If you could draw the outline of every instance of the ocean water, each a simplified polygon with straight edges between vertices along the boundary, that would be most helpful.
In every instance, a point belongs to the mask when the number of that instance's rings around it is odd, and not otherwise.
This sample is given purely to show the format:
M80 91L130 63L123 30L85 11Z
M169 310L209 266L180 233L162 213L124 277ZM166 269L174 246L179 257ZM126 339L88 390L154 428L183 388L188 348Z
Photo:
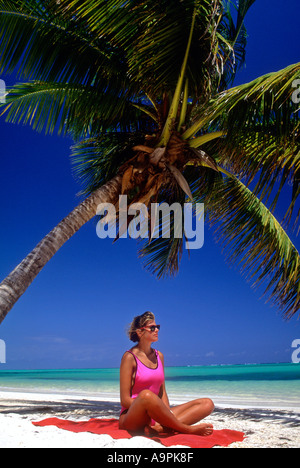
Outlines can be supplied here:
M181 402L203 397L209 397L213 399L216 405L233 407L237 406L287 408L300 409L300 364L257 364L253 365L240 365L173 367L166 368L166 386L171 402ZM0 391L10 390L23 392L27 391L33 392L67 394L87 396L87 398L98 397L115 400L119 398L119 369L66 369L64 370L56 370L0 371Z

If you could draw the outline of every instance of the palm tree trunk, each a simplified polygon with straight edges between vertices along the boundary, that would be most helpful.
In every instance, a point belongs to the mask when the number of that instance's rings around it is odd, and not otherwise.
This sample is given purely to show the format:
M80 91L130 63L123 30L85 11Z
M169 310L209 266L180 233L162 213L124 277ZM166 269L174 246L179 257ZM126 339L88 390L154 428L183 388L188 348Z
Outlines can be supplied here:
M6 277L0 285L0 325L14 305L23 294L41 270L54 255L79 229L96 215L98 205L101 203L116 203L121 190L121 177L117 176L109 182L94 192L80 204L49 233L20 264Z

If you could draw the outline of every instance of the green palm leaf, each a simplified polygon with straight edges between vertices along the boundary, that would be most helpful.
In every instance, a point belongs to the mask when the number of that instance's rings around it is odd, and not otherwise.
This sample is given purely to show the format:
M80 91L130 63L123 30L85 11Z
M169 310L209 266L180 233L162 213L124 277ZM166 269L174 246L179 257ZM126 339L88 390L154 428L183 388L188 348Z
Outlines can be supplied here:
M177 274L179 269L183 251L183 239L171 237L168 239L161 237L153 240L150 244L146 244L139 252L139 256L143 263L145 269L160 279L166 276L173 276Z
M151 274L155 275L159 278L170 276L174 276L178 273L182 256L185 239L184 222L184 204L186 201L185 194L181 192L176 193L176 189L171 193L163 193L157 201L159 203L166 203L170 206L176 202L181 205L182 217L182 228L181 232L176 231L178 237L174 237L175 227L172 217L169 224L169 218L161 220L160 228L162 233L164 224L168 222L171 234L170 238L154 238L147 242L141 242L141 246L139 250L139 256L142 260L144 266ZM194 168L188 166L185 171L184 175L191 188L194 201L202 203L204 198L200 201L199 196L199 191L206 194L214 193L217 182L222 177L220 173L213 170L209 170L202 166ZM196 195L197 199L193 196Z
M201 177L191 182L195 202L205 204L205 220L214 228L216 242L221 243L223 247L223 252L228 261L241 271L255 286L260 287L265 284L265 293L269 300L280 306L285 317L289 318L295 314L300 306L300 258L299 253L285 231L272 213L245 185L229 172L219 167L220 173L201 167ZM183 239L165 239L159 238L144 246L139 252L146 268L152 273L160 277L178 274L183 246Z
M114 87L114 82L104 84L104 89L92 87L62 83L40 82L33 82L15 85L8 93L5 107L3 111L6 115L6 120L13 123L29 124L36 130L52 134L56 129L59 134L69 134L76 139L84 138L90 135L98 135L109 129L128 130L138 130L142 126L145 130L150 120L145 112L146 106L138 105L139 100L131 102L127 96L127 92L123 93L120 89ZM151 129L150 123L147 129Z
M178 273L182 257L185 237L184 228L184 218L182 215L182 226L175 225L173 214L166 209L166 215L153 221L157 228L151 232L152 225L149 225L150 241L140 241L140 246L138 254L142 262L145 269L160 279L167 276L174 276ZM167 207L171 207L174 203L178 203L181 207L181 212L183 213L185 198L183 192L180 193L174 188L173 192L163 192L157 201L158 204L167 203ZM168 233L164 236L164 230Z
M300 64L298 63L278 72L267 74L249 83L235 87L217 95L205 109L197 109L195 113L198 117L195 123L184 133L183 137L189 139L206 129L222 130L227 137L220 140L217 150L219 163L236 173L248 177L248 182L256 176L260 176L254 192L258 196L270 195L271 191L279 177L293 185L293 193L291 202L287 212L287 221L291 220L291 216L299 193L299 169L300 165L299 138L300 115L296 105L292 102L292 96L295 90L292 85L300 74Z
M85 25L73 18L69 20L57 14L57 8L50 8L49 3L36 0L23 1L19 0L14 1L0 0L0 74L15 72L19 75L29 80L39 79L39 81L64 82L79 84L96 85L104 79L112 78L120 84L125 81L127 69L123 59L122 51L114 49L111 43L101 37L92 37L86 30Z
M222 52L218 44L223 41L216 33L221 18L222 4L220 0L213 2L209 0L172 0L157 0L149 1L95 0L84 1L78 0L64 0L57 10L67 19L71 17L84 21L92 34L104 37L117 47L125 51L130 77L140 84L140 88L150 94L161 94L165 90L175 90L183 59L185 54L193 15L196 9L196 28L189 58L187 73L191 87L196 90L197 96L203 98L210 90L215 75L220 72L219 62L223 60L222 53L227 57L229 52L226 46Z
M223 19L218 32L230 43L234 53L232 57L227 57L223 66L224 70L220 81L220 85L219 89L220 91L228 88L233 82L237 71L242 67L245 62L246 55L247 33L244 21L247 14L250 8L256 0L240 0L236 6L230 1L224 1L224 10Z
M299 253L284 230L274 216L262 202L240 181L227 172L228 176L220 181L213 194L209 196L206 205L209 222L216 226L215 233L217 241L222 243L227 258L236 266L241 266L241 272L254 282L255 286L267 285L265 292L271 300L280 305L286 317L290 317L300 308L300 260Z
M284 188L292 188L292 190L287 190L291 198L284 219L284 225L289 226L293 221L295 230L298 226L298 222L300 214L300 208L297 212L297 201L299 194L299 170L300 166L299 149L299 142L291 137L289 141L286 135L281 136L276 134L276 129L271 133L265 134L264 128L257 126L257 130L251 130L245 133L242 129L240 134L236 136L234 144L226 139L219 141L215 148L218 155L218 162L229 169L232 173L240 174L245 178L247 187L251 184L253 193L260 197L264 202L269 204L271 210L274 210L281 199L281 194Z
M274 120L270 120L270 116L275 117L275 112L282 108L284 104L290 105L292 101L292 96L295 91L292 83L300 76L300 62L277 72L270 73L262 76L246 84L240 85L218 94L214 97L205 109L197 108L194 112L194 123L191 127L187 129L183 136L186 139L192 138L202 129L214 123L219 125L228 126L228 130L232 131L242 123L247 125L247 129L252 128L260 122L259 119L262 118L266 129L273 124ZM283 127L279 121L278 127L282 131L287 130L287 127ZM263 110L268 112L262 113L262 105L266 105ZM293 106L293 113L298 109ZM256 111L254 115L252 111Z

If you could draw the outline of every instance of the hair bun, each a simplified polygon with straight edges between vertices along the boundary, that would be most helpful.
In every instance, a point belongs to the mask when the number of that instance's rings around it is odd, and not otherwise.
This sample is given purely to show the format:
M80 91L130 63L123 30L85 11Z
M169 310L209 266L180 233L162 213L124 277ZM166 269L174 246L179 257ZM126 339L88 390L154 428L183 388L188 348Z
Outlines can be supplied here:
M130 325L129 325L127 333L130 340L135 343L139 342L139 338L137 332L136 334L136 330L145 326L147 322L155 320L155 317L153 313L149 311L148 311L143 314L135 317Z

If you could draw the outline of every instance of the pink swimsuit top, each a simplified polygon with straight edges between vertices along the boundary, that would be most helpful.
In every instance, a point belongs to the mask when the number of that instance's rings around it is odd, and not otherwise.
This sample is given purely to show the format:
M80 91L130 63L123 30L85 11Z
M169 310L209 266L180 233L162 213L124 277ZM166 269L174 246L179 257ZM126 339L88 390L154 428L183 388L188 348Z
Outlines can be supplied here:
M157 367L154 369L148 367L139 360L136 355L130 351L126 351L133 355L136 361L137 366L136 371L135 381L131 391L131 398L135 399L139 394L143 390L147 389L158 395L160 391L161 387L164 382L164 371L163 366L161 360L157 351L155 350L156 355L157 359ZM122 407L121 414L128 409L123 407Z

